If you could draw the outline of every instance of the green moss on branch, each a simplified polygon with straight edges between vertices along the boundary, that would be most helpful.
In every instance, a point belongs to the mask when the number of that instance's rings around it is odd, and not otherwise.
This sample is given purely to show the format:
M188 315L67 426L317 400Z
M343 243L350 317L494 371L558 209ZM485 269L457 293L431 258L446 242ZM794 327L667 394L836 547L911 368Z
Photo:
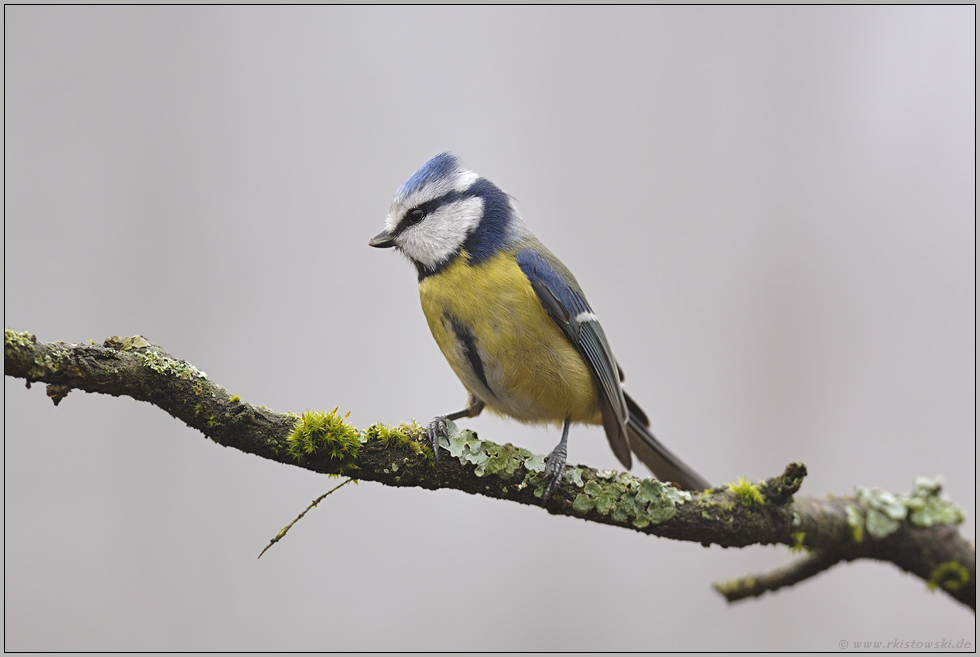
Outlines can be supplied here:
M279 413L248 403L219 386L194 366L174 357L142 336L108 338L103 344L43 343L30 334L6 329L5 334L5 375L48 384L48 393L57 405L72 389L117 396L124 395L156 405L219 444L280 462L327 474L347 474L387 485L458 490L539 507L544 458L512 445L480 440L475 433L452 428L441 445L449 455L436 463L421 427L415 421L393 428L377 424L360 433L336 412ZM809 552L799 565L718 585L732 600L789 585L841 562L867 557L892 563L975 609L975 547L957 532L964 513L941 494L941 479L917 479L910 494L896 495L869 488L857 488L855 495L815 499L796 496L806 474L806 466L792 462L781 475L752 484L743 478L723 489L689 494L652 479L641 479L629 474L570 465L547 506L547 511L664 537L730 547L778 543Z

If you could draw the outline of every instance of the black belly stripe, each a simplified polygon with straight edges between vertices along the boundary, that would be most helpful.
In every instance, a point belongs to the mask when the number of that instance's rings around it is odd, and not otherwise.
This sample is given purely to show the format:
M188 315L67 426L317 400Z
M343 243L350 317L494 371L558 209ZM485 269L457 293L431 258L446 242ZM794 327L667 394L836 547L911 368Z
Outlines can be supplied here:
M480 381L493 396L497 397L490 386L487 379L482 361L477 350L476 339L471 329L456 318L448 314L444 314L444 318L449 322L453 332L463 346L465 356Z

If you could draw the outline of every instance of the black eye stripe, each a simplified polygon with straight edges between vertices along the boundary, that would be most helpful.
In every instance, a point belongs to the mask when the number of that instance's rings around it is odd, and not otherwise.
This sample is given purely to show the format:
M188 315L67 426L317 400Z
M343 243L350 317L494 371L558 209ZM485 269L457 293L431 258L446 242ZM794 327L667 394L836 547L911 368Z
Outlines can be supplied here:
M400 233L412 226L416 225L422 221L436 210L442 206L459 200L478 195L464 192L457 192L453 191L415 206L406 212L396 228L395 235Z

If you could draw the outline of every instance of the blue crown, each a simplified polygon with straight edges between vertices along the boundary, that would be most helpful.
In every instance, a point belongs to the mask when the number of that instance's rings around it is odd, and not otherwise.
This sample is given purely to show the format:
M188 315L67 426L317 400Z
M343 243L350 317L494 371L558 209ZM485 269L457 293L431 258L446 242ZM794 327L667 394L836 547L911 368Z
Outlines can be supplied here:
M396 197L403 197L429 183L448 176L459 169L458 157L447 151L434 156L420 167L396 192Z

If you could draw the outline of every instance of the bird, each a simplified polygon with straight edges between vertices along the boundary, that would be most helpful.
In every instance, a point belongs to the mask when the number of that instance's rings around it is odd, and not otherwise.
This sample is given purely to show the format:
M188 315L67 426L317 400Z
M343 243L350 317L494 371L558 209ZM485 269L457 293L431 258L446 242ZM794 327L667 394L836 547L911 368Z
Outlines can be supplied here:
M409 259L417 271L422 309L434 339L468 393L464 409L434 418L425 429L438 462L439 438L447 436L449 421L478 416L484 409L526 423L562 426L561 440L544 461L542 504L546 504L562 478L566 465L568 436L571 423L602 425L613 453L626 469L632 468L631 451L661 480L673 482L683 489L695 491L710 489L710 484L665 447L651 432L648 417L622 388L624 377L597 317L571 271L528 230L511 197L486 178L464 168L456 156L447 151L430 158L395 191L382 231L368 241L371 247L396 249Z

